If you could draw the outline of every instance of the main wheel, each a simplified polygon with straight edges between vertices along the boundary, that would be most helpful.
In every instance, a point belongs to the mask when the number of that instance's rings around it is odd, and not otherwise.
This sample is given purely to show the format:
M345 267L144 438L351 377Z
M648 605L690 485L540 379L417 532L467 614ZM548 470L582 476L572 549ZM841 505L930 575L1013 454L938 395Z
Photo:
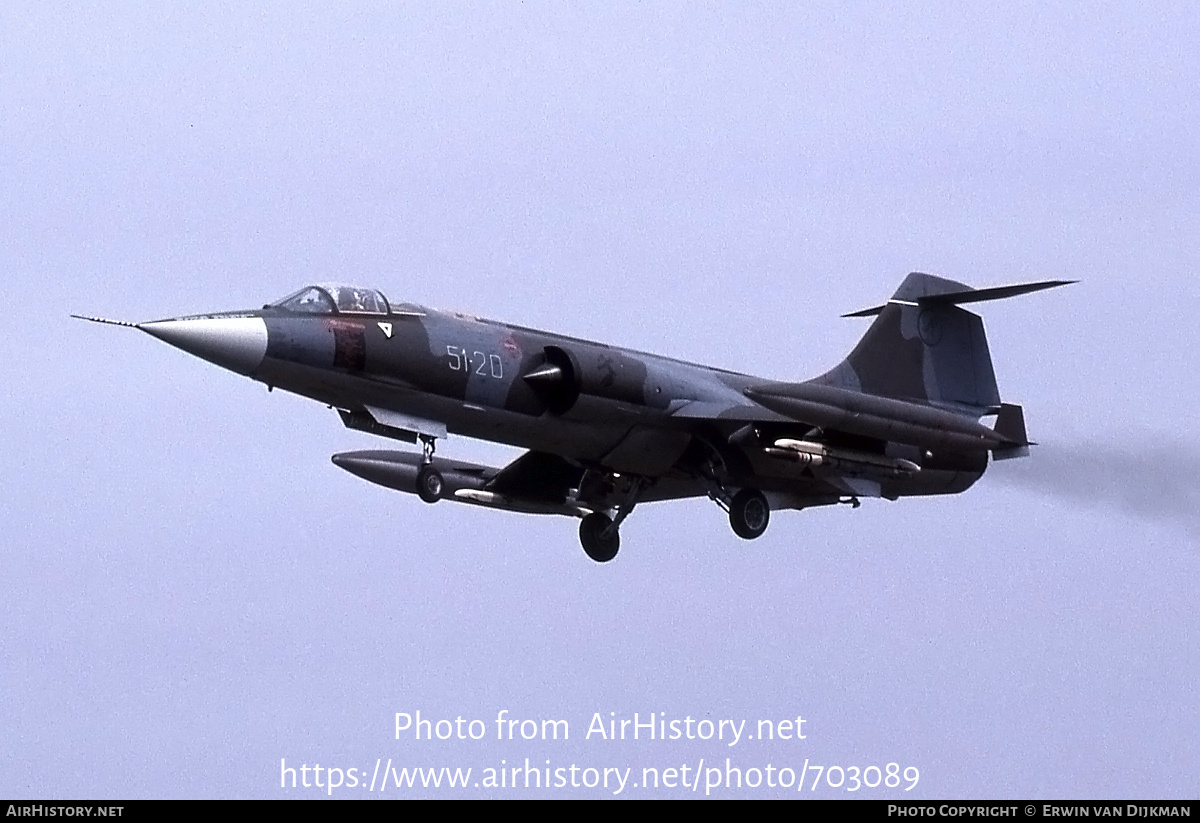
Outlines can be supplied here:
M600 512L594 512L582 518L579 531L580 541L587 555L596 562L607 562L613 559L619 551L619 534L617 529L609 529L613 521L605 514Z
M440 500L444 491L444 480L441 474L430 465L425 465L418 471L416 479L416 492L423 501L429 503L434 503Z
M756 489L744 488L735 495L731 503L729 515L732 528L737 535L744 539L754 539L762 535L768 526L770 510L768 502L762 492Z

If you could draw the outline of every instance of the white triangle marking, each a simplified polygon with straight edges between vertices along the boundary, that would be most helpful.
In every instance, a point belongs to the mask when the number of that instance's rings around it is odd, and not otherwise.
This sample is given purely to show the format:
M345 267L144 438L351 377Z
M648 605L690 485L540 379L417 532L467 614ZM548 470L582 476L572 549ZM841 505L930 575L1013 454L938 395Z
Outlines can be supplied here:
M382 330L386 337L390 339L392 335L392 324L387 322L378 322L377 326Z

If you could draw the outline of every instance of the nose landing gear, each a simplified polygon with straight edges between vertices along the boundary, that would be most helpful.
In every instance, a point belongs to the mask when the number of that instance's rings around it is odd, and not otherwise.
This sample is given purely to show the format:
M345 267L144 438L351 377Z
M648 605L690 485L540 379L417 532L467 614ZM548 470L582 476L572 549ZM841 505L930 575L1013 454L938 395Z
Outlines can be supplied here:
M444 480L441 474L431 465L435 449L435 438L425 435L420 435L423 448L423 458L421 467L418 471L415 484L417 494L425 503L437 503L441 498L444 491Z

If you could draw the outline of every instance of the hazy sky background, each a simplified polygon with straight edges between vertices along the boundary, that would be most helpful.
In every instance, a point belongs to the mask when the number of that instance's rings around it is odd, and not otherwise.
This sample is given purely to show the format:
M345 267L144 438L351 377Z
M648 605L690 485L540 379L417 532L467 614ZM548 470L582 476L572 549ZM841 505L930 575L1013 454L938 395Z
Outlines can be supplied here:
M1189 3L913 7L909 4L381 4L373 6L4 3L0 8L0 287L4 297L0 629L0 797L321 797L317 789L280 790L280 763L372 771L377 758L408 766L496 767L502 762L579 768L712 766L917 766L917 789L804 790L803 797L1195 797L1200 763L1198 346L1200 13ZM912 269L984 286L1051 277L1081 284L982 307L1003 398L1024 404L1035 455L996 466L963 496L778 513L761 540L742 542L710 501L640 506L623 526L621 556L602 567L583 556L573 521L422 502L351 477L328 462L332 452L391 445L343 428L334 412L214 367L134 331L70 321L72 311L135 320L258 306L313 281L375 285L388 295L781 379L807 379L839 361L867 326L837 315L881 302ZM805 718L805 741L585 741L594 712L742 720ZM484 741L395 741L393 714L420 710L423 717L487 721ZM497 711L570 721L569 742L495 741ZM501 464L515 451L453 437L438 454ZM609 790L520 790L429 791L434 796L605 796ZM713 796L796 796L762 786ZM628 788L624 795L670 797L687 791Z

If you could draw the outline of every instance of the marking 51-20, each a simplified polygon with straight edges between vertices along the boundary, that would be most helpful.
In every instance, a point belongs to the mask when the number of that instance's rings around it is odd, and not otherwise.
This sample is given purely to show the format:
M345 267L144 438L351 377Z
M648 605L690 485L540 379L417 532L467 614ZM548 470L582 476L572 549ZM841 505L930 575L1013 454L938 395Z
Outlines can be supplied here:
M499 355L486 353L448 345L446 348L449 359L449 369L456 371L465 371L471 374L498 379L503 379L503 360Z

